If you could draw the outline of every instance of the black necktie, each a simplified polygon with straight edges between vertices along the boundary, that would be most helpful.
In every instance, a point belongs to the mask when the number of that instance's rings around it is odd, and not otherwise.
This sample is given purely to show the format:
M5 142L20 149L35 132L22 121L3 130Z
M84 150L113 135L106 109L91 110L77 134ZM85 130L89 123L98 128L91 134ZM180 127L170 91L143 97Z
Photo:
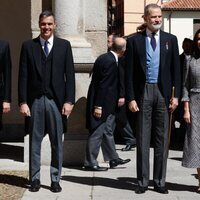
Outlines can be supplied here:
M44 44L44 50L46 57L48 56L49 52L48 45L48 41L46 40Z
M156 41L155 36L155 32L153 32L151 37L151 41L150 42L153 49L155 52L156 46Z

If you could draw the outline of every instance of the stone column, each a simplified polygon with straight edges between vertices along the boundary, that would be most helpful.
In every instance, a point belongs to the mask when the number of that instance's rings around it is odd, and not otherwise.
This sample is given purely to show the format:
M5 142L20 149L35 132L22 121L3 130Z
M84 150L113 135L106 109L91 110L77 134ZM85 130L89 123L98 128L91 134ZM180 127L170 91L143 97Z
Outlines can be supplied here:
M84 4L85 0L75 0L71 1L67 0L53 0L53 5L52 5L55 15L57 26L56 35L62 38L64 38L70 41L72 46L73 54L75 63L93 63L94 61L94 57L93 57L91 44L86 40L85 35L85 27Z
M33 0L35 1L31 1L31 24L32 34L32 38L33 38L37 37L40 33L38 22L39 20L39 14L41 13L42 9L42 0Z
M64 146L63 165L83 165L85 154L85 149L87 138L88 132L85 128L85 113L86 99L87 91L90 80L88 73L80 73L80 66L84 65L85 66L89 63L94 63L94 57L92 51L92 47L91 43L87 41L85 33L85 0L75 0L71 1L67 0L53 0L52 3L53 13L54 11L57 26L56 31L56 35L61 38L66 39L71 42L76 72L76 103L72 112L68 120L68 130L66 134L65 133Z

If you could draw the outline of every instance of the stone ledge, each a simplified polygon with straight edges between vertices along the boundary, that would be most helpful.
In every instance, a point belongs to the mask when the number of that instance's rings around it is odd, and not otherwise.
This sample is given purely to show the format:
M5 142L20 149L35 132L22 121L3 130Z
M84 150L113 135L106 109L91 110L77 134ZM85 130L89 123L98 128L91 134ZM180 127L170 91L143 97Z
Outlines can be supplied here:
M74 64L75 70L75 72L78 73L90 73L93 67L93 63L76 63Z

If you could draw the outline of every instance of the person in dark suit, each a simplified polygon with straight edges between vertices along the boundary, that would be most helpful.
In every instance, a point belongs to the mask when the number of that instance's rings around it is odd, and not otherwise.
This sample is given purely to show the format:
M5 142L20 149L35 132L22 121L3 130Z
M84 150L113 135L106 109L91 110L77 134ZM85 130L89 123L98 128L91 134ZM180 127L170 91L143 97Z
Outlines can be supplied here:
M10 50L8 42L1 40L0 41L0 108L0 130L1 130L3 126L2 123L2 115L3 113L7 113L10 111L11 95L11 61Z
M183 147L186 130L186 124L183 118L184 112L184 107L183 102L180 101L180 98L179 100L179 104L177 108L176 109L173 114L174 118L173 117L174 124L173 131L172 135L174 135L176 139L175 142L179 144L181 148ZM181 79L181 87L183 84L183 73L184 65L186 61L187 58L190 57L192 48L193 40L192 40L188 38L184 38L182 45L183 53L179 55L180 61ZM175 122L179 122L180 124L179 128L177 129L176 129L175 124ZM182 95L182 89L181 91L181 97ZM178 130L180 131L176 132L176 130Z
M186 58L189 57L190 57L192 49L193 40L192 40L188 38L184 38L182 45L183 52L184 53L180 54L180 64L182 72L183 72L184 64Z
M64 130L63 126L66 122L67 117L70 115L75 101L75 79L73 59L71 46L69 41L55 37L54 35L54 31L56 27L54 15L51 11L43 11L39 17L39 21L40 35L35 39L24 42L22 46L20 58L18 88L20 112L25 116L30 117L29 132L30 130L30 178L31 186L30 191L35 192L40 189L40 157L41 143L44 135L48 132L51 145L51 165L50 169L51 183L50 191L54 192L60 192L62 189L59 183L61 174L63 153L62 138Z
M133 132L133 126L132 126L134 120L134 116L133 115L128 108L127 104L125 104L121 106L118 106L116 114L116 124L117 128L116 128L122 136L124 140L126 146L121 149L123 151L130 151L131 149L136 147L136 139ZM119 68L120 90L119 95L121 98L125 98L125 75L125 58L124 56L120 58L119 59ZM131 121L132 119L133 121Z
M105 161L109 161L110 168L114 168L118 165L124 164L130 161L130 159L122 160L118 155L115 148L115 144L114 140L113 133L115 126L115 112L118 105L124 105L124 99L119 99L119 85L118 87L119 82L118 78L119 74L117 65L118 57L122 56L125 50L126 46L126 41L122 38L116 38L112 46L112 50L102 55L97 58L94 64L92 78L89 88L87 97L86 120L86 126L89 131L89 135L86 150L86 155L84 164L85 170L96 171L104 171L109 168L99 166L97 161L97 157L101 146Z
M118 106L116 113L116 127L114 132L118 135L119 134L120 134L125 142L126 146L121 149L123 151L130 151L131 149L136 147L136 139L133 133L133 130L130 124L129 119L133 117L132 116L127 108L127 104L125 104L121 106ZM125 68L125 62L124 56L120 57L119 60L118 64L119 70L119 87L120 85L119 93L119 97L121 98L125 98L125 86L124 82L125 82L124 78L125 72L124 74ZM117 35L113 33L109 35L107 41L108 51L110 51L114 40L117 36Z
M126 66L126 92L127 100L129 103L129 108L132 112L136 112L136 128L137 150L137 170L138 188L135 193L142 194L148 189L149 179L149 160L150 142L152 138L154 148L154 164L153 177L154 189L155 191L166 195L168 191L165 185L168 148L169 113L174 111L178 104L178 99L180 96L180 66L177 39L174 35L161 31L160 29L162 25L162 14L160 6L156 4L150 4L145 7L144 13L144 17L147 27L145 30L137 33L128 39L127 43ZM172 87L175 86L175 97L172 98Z

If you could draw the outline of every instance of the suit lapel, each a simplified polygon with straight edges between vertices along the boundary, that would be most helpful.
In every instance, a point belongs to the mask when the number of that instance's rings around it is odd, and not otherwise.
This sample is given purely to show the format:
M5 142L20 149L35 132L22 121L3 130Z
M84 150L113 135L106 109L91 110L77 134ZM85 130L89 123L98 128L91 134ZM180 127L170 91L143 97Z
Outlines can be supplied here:
M138 43L137 45L139 50L138 52L140 52L140 60L139 58L140 62L140 63L144 72L145 75L146 73L146 32L145 30L142 34L141 32L141 36L138 40L137 39Z
M51 52L52 50L51 54L52 52L52 77L56 74L56 70L55 69L56 63L55 63L58 59L59 61L59 53L56 53L60 51L59 50L58 38L57 38L54 36L53 46Z
M140 60L139 58L140 62L140 63L144 72L145 75L146 73L146 31L142 32L144 33L141 33L141 37L138 38L137 43L137 48L139 49L140 55L139 54ZM164 66L166 55L166 54L169 49L168 50L169 46L169 42L165 36L163 32L164 31L160 31L160 68L162 69Z
M162 31L160 31L160 64L161 70L164 66L166 55L166 51L168 51L169 45L168 41L167 40Z
M41 60L42 62L42 58L41 51L42 53L41 48L41 46L39 37L36 38L32 41L34 41L33 48L33 53L35 65L37 69L37 72L38 70L40 76L42 77L42 71L41 67L42 65Z
M117 66L117 62L115 57L113 54L114 53L108 52L108 54L111 58L112 56L113 61L115 61L116 63Z

